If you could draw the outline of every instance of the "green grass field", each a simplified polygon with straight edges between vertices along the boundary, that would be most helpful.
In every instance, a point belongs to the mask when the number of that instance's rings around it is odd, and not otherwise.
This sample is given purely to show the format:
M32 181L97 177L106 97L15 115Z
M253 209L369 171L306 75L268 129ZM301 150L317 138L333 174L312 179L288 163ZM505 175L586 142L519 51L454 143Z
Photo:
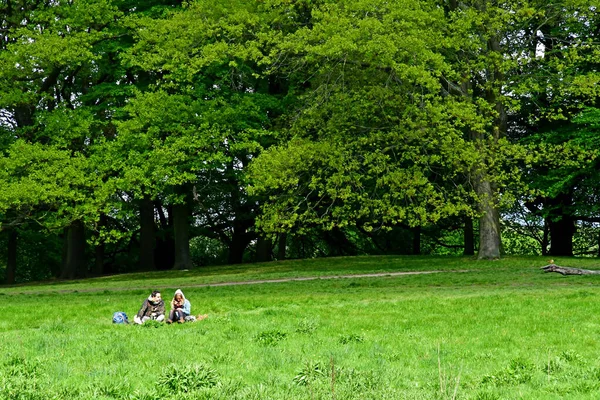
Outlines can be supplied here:
M542 258L508 258L498 261L480 262L465 258L417 257L363 257L311 260L126 275L71 282L50 282L24 286L0 287L1 314L0 325L0 399L454 399L598 399L600 395L600 276L567 277L540 272L539 267L548 263ZM179 325L112 325L112 312L125 311L132 319L151 288L160 289L167 301L180 285L191 302L193 314L209 313L207 320ZM443 271L434 274L335 279L211 287L193 285L247 280L426 270ZM555 261L560 265L600 269L600 262L593 259L566 259Z

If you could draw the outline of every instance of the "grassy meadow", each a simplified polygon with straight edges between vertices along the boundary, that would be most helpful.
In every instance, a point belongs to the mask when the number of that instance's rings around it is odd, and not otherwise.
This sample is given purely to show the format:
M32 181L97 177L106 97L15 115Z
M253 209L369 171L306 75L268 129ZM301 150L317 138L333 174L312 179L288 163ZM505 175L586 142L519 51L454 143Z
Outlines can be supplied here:
M539 268L548 262L543 258L510 257L499 261L481 262L466 258L388 256L307 260L125 275L70 282L51 282L0 288L0 399L497 399L600 399L600 276L564 276L543 273ZM152 287L161 290L167 304L177 287L182 287L194 314L210 314L206 320L183 324L113 325L111 319L113 311L126 311L131 321ZM441 271L433 274L332 279L226 286L200 286L222 282L404 271ZM600 269L600 263L593 259L558 259L558 265Z

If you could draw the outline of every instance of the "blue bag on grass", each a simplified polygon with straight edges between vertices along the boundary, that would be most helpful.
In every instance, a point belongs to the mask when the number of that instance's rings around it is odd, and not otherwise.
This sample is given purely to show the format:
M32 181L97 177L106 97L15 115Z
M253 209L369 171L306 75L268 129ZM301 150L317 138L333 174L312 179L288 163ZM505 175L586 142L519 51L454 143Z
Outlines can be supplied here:
M113 314L112 322L118 324L128 324L129 322L126 313L119 311Z

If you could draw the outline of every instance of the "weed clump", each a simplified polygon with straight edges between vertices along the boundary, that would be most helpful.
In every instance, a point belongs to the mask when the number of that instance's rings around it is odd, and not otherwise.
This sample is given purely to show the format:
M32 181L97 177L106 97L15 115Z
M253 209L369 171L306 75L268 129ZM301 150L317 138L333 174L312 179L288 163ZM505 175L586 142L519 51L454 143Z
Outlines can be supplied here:
M568 370L571 364L577 364L581 366L586 364L585 359L579 354L571 350L567 350L562 352L557 356L548 359L547 363L543 364L540 369L549 375L558 373L564 371Z
M352 333L351 334L343 335L339 337L338 341L342 344L356 343L360 343L364 342L364 337L360 335Z
M46 398L42 392L40 382L43 374L41 370L40 363L36 360L32 361L20 356L16 356L9 359L4 365L2 370L0 370L0 398L5 399L16 399L41 400Z
M394 362L402 360L405 356L403 356L403 354L399 352L389 352L384 354L384 357L387 361Z
M329 367L320 362L307 361L293 378L293 383L299 386L307 386L311 394L311 398L314 398L314 391L323 393L325 391L330 391L333 398L355 399L353 398L361 399L366 397L371 398L368 394L374 393L381 388L382 382L381 378L374 370L360 370L335 366L333 358L331 358Z
M569 363L570 363L574 362L582 364L586 362L585 361L583 357L579 354L571 350L567 350L565 351L564 351L559 355L560 359L561 359Z
M282 340L286 338L287 334L278 330L274 330L270 331L266 331L262 332L255 336L255 341L260 344L266 346L275 346Z
M8 360L5 364L5 368L2 374L10 378L21 378L31 380L36 379L40 373L40 364L36 361L32 361L28 360L23 357L19 356L15 356Z
M92 385L89 387L88 394L92 395L95 398L103 397L114 398L125 398L129 397L132 393L132 389L128 384L124 383L108 383L104 382L99 384Z
M541 369L544 370L547 374L551 374L559 372L564 369L564 362L559 357L555 357L555 358L549 360L547 364L548 365L543 365Z
M299 322L296 328L296 332L301 334L305 334L309 335L315 332L317 328L317 324L313 321L308 319L304 319Z
M381 383L381 377L371 370L365 370L363 371L352 368L341 368L335 372L340 384L348 387L352 392L361 392L363 393L377 389Z
M218 376L215 370L204 364L199 364L184 366L174 364L164 369L157 383L160 387L169 392L175 394L192 392L198 389L214 387L219 383Z
M494 393L488 392L480 392L475 395L474 400L500 400L500 399L499 395Z
M315 362L307 361L294 377L293 382L298 385L303 386L308 385L318 379L325 377L327 374L324 368L321 363Z
M531 380L534 370L534 366L526 360L519 358L510 361L509 365L495 374L483 376L482 384L490 383L498 386L503 385L515 385L529 382Z
M145 328L158 328L163 326L164 324L164 323L154 320L149 320L145 322L141 325L141 326Z

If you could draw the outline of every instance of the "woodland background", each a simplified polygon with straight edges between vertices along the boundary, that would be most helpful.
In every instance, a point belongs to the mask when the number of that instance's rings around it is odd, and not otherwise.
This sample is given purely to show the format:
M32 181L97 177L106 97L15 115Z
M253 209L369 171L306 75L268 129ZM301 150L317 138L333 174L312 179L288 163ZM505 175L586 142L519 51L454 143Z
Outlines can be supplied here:
M397 0L297 0L123 1L115 0L0 0L0 267L7 283L164 269L188 269L195 266L342 255L387 254L463 254L491 260L509 254L598 257L600 250L599 170L600 128L600 20L597 0Z

